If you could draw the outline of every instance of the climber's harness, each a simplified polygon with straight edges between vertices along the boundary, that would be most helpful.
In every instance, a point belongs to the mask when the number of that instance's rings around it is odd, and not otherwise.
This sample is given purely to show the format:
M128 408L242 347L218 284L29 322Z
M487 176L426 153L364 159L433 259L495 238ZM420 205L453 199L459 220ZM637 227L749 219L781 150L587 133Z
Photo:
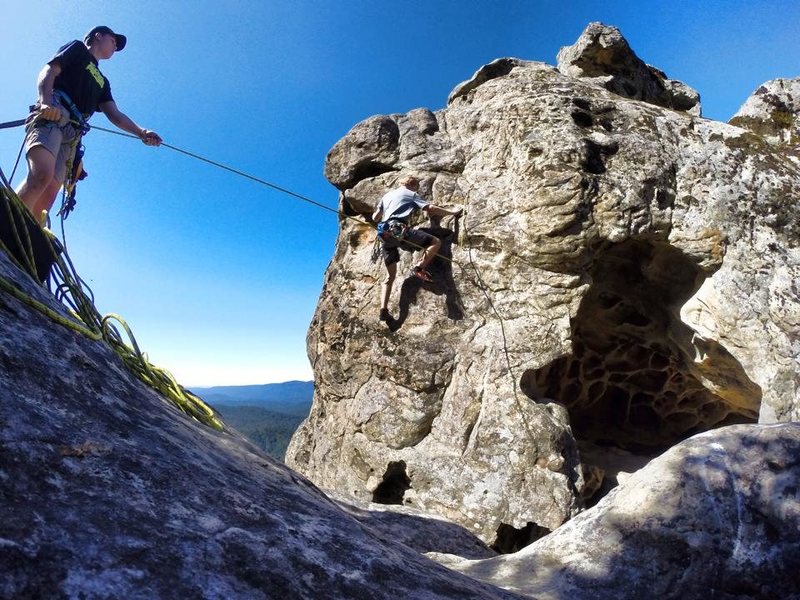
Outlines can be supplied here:
M400 219L391 218L387 220L380 222L377 227L377 234L380 239L384 241L388 241L394 239L402 241L407 235L409 227L407 223Z
M409 227L407 223L402 219L389 217L390 218L377 224L377 233L371 254L371 259L373 263L377 261L381 254L381 247L394 247L401 244L408 235Z

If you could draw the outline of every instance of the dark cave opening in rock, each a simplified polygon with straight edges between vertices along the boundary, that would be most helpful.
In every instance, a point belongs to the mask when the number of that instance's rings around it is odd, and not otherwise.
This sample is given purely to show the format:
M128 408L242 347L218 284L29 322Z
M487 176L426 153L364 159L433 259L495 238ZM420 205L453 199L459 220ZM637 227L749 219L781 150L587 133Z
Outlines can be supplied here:
M411 481L406 472L406 463L403 461L389 462L381 482L377 487L373 493L373 502L383 504L402 504L405 493L411 486Z
M550 533L550 529L540 526L533 522L528 522L525 527L519 529L507 524L503 523L498 527L495 540L491 547L495 551L503 554L514 553Z
M586 504L592 504L616 484L616 473L638 469L638 463L697 433L730 424L756 422L762 393L731 354L718 342L701 338L680 319L680 308L702 284L705 275L687 256L667 243L633 240L609 245L597 253L589 273L592 282L571 322L572 353L536 370L528 370L521 376L520 389L535 400L552 399L568 407L572 431L578 444L587 481Z

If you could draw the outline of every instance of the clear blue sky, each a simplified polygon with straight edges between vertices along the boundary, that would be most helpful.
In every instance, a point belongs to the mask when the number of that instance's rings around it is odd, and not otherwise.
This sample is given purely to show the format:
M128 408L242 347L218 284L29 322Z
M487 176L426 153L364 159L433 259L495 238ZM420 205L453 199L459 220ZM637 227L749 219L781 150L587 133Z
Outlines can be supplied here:
M401 113L418 107L443 108L450 90L482 65L498 57L511 56L554 64L559 47L573 43L590 20L618 26L640 58L700 91L705 117L727 121L756 86L772 78L800 76L800 1L737 0L640 2L503 0L482 1L284 0L209 2L135 0L85 1L0 0L0 56L3 64L0 122L22 118L35 98L36 74L62 43L81 38L93 25L106 24L129 37L127 49L101 64L120 108L141 125L159 132L168 143L213 158L335 207L338 193L321 175L326 152L357 122L374 114ZM153 362L171 370L184 385L252 384L311 378L304 342L337 232L336 216L166 149L96 131L86 137L88 179L79 185L77 209L67 221L67 240L73 261L95 292L99 310L124 315ZM0 164L9 172L21 142L21 129L0 131ZM112 128L101 113L92 123Z

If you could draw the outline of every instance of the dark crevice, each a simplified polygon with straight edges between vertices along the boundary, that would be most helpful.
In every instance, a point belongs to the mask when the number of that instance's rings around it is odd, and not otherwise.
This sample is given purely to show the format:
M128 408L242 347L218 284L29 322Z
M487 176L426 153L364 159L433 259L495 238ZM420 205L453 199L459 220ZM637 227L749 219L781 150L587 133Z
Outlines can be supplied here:
M534 542L550 533L550 529L540 526L533 522L528 522L525 527L519 529L505 523L501 523L497 530L496 538L491 547L495 552L506 554L515 552Z
M597 174L601 174L606 172L605 158L616 153L618 147L612 146L610 147L601 145L589 139L584 139L585 149L585 153L581 165L582 169L588 173Z
M570 113L573 120L578 126L586 128L592 127L594 123L593 118L591 114L585 111L581 110L574 110Z
M587 112L591 112L591 105L589 100L582 98L573 98L572 103L577 107Z
M402 504L405 493L411 486L411 481L406 472L406 463L403 461L389 462L382 480L373 493L373 502L381 504Z
M354 170L348 187L352 187L360 181L379 176L385 173L394 172L398 170L389 165L374 161L367 161L356 166Z
M580 447L585 474L591 473L597 493L604 494L610 489L602 480L616 475L620 461L655 455L694 434L733 423L756 422L762 393L736 360L720 343L700 337L680 319L680 308L700 286L706 274L683 253L663 242L631 240L618 244L609 244L599 251L588 274L592 284L584 296L571 325L572 353L538 369L525 372L520 381L521 390L535 400L553 399L568 408L572 431ZM590 459L585 458L584 448L591 448ZM706 356L703 362L694 362L697 355Z

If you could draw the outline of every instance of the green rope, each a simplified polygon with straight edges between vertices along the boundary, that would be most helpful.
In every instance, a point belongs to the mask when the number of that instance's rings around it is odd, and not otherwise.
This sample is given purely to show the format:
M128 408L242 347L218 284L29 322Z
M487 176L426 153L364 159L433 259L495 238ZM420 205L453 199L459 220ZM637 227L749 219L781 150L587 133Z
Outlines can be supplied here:
M31 296L0 275L0 289L59 324L95 341L105 341L135 376L173 403L184 413L212 428L222 431L223 425L213 410L198 397L184 389L168 371L152 365L139 347L128 324L118 315L101 316L85 291L70 259L65 250L61 253L57 252L48 236L48 245L54 259L53 278L63 280L56 288L63 297L62 301L70 310L76 319L71 319ZM25 221L34 221L15 193L3 185L0 190L5 211L24 260L20 261L11 254L6 246L0 240L0 247L23 272L38 280L32 244ZM126 332L131 344L126 344L118 331L110 321L117 321ZM20 230L24 232L25 243L21 240Z

